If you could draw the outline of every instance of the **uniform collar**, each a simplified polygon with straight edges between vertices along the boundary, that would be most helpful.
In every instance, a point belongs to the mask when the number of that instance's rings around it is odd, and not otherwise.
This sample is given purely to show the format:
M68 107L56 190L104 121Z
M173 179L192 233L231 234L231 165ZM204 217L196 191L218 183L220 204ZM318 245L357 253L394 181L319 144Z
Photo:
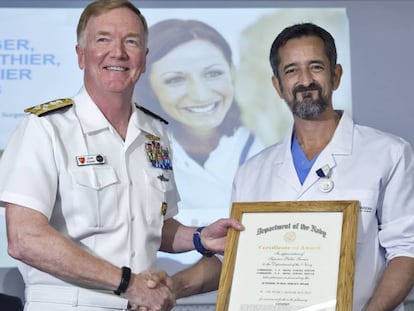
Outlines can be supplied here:
M76 113L81 122L84 133L91 133L100 131L106 129L111 128L109 121L105 117L91 98L83 86L78 93L78 94L73 97L75 104ZM159 136L160 132L154 129L153 123L155 119L140 110L132 103L132 113L130 121L135 128L144 132L153 134Z
M91 98L83 86L78 93L73 97L75 104L75 110L78 117L81 123L84 133L90 133L99 131L105 129L110 128L110 124L96 105Z
M143 132L154 135L160 137L162 136L161 123L159 120L139 109L138 109L136 104L133 104L133 114L131 118L131 120L133 123L134 127L135 127Z

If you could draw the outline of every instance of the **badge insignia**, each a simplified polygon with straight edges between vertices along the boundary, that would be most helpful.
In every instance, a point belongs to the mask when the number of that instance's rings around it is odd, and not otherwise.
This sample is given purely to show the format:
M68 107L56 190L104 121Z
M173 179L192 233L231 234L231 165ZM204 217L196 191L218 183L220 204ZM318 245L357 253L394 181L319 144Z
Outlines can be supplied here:
M330 173L331 169L329 165L324 165L323 167L319 168L316 172L317 175L322 178L325 177L329 177L330 175Z
M152 141L159 141L160 139L161 138L157 136L149 133L148 133L144 136L146 136L146 138Z
M54 111L57 111L63 108L68 107L73 105L73 100L69 98L62 98L64 99L59 99L46 103L28 108L24 110L24 112L28 112L36 115L40 117Z
M169 180L169 178L167 178L162 174L156 177L159 179L160 179L160 181L164 182L168 182Z
M170 155L168 147L162 146L160 142L159 141L151 140L150 142L146 142L145 145L146 154L149 161L153 167L172 170L172 162L170 158Z
M318 186L320 191L326 193L331 192L334 187L334 183L331 179L327 178L321 178L321 179Z
M167 211L167 204L166 202L162 202L161 207L161 212L163 216L165 216Z

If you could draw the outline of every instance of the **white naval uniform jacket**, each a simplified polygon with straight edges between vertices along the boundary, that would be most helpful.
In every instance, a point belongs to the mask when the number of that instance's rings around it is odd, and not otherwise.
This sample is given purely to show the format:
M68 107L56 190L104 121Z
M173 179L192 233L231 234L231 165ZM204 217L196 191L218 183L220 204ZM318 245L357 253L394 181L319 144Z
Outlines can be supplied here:
M0 200L28 207L43 213L49 220L53 227L90 252L119 266L130 266L135 273L155 268L156 254L160 246L162 227L165 219L172 217L177 213L178 196L172 171L153 167L148 159L145 145L157 136L162 147L171 149L166 130L160 121L138 109L132 104L132 113L124 142L91 99L83 87L73 99L74 104L70 107L39 117L33 114L28 116L16 130L2 157L0 167ZM65 286L70 284L22 263L20 267L26 286L37 285L54 285ZM106 163L79 166L76 156L102 155ZM166 215L162 210L163 202L167 203Z
M412 147L401 138L367 127L355 124L344 112L331 141L320 154L302 185L301 185L292 160L291 145L292 130L281 143L269 147L245 163L238 171L234 181L232 197L233 202L280 201L345 200L359 200L360 208L357 241L353 311L361 310L371 296L387 262L395 257L402 256L414 257L414 161ZM318 187L320 180L315 171L325 165L329 165L334 186L330 192L324 193ZM404 310L402 305L395 310Z

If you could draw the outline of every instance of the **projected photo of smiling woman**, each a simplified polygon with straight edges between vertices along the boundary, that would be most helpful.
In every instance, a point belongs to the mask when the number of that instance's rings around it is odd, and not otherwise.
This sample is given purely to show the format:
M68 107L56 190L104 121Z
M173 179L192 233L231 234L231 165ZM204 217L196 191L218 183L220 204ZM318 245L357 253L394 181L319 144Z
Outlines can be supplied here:
M263 148L252 132L241 124L239 107L234 98L234 70L231 47L219 32L204 22L193 20L167 19L152 25L149 30L149 51L146 70L135 90L135 99L141 105L158 114L169 122L169 127L173 135L173 167L179 192L181 197L180 216L185 217L194 225L203 225L213 213L215 217L227 216L229 212L232 182L236 169L248 158ZM222 209L218 216L214 209ZM191 213L190 208L198 212Z

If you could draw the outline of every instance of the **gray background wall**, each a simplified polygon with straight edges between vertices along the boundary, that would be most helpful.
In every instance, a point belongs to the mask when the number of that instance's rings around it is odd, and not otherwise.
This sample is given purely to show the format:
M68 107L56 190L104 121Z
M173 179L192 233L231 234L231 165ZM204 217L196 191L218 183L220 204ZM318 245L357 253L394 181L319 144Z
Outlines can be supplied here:
M188 0L184 1L134 1L139 7L208 7L212 6L225 7L234 6L247 7L251 6L276 7L346 7L350 22L353 113L354 118L357 122L372 126L401 136L414 145L414 103L413 99L414 83L414 19L412 15L414 11L414 1L390 1L385 0L367 1L350 0L346 1L250 1L244 0L222 1L217 0L203 1ZM10 270L0 269L0 292L22 296L22 286L21 279L16 270ZM28 6L32 7L43 6L82 7L90 1L45 1L39 0L25 1L16 0L12 1L0 1L0 7L14 6ZM414 300L413 292L408 298ZM201 310L202 306L193 309ZM191 310L182 306L182 310L186 309Z

